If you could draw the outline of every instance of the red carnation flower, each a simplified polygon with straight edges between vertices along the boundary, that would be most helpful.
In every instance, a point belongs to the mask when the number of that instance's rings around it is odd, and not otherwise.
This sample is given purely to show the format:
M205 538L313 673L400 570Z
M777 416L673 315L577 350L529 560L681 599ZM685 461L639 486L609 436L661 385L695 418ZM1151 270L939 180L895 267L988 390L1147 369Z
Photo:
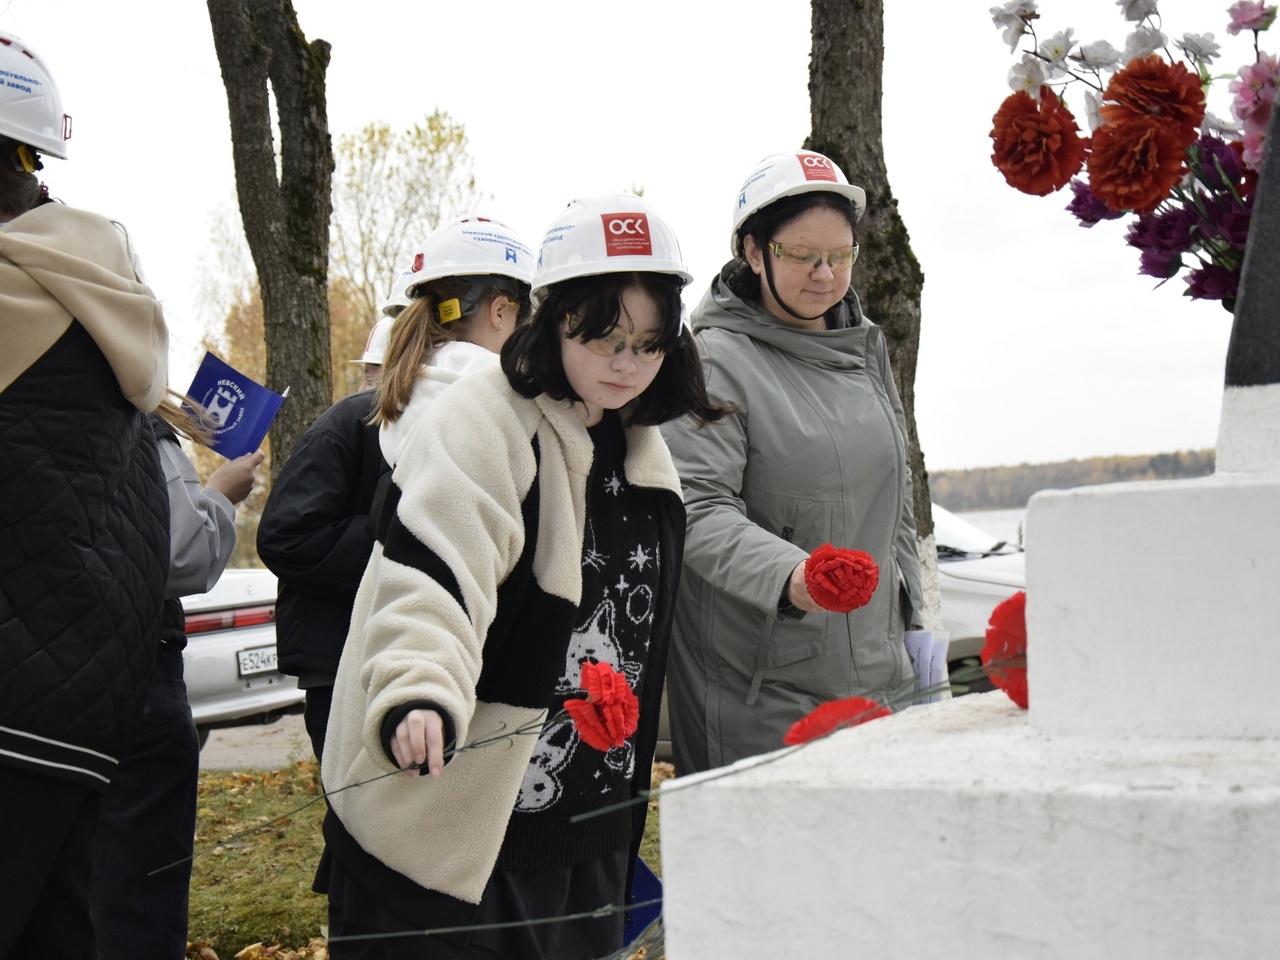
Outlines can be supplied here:
M1026 660L1027 635L1025 613L1026 591L1020 591L998 605L990 617L985 644L980 656L988 677L994 685L1003 690L1019 706L1026 710L1028 706L1028 694Z
M1081 137L1075 118L1048 86L1041 86L1039 102L1022 89L1007 97L993 118L993 128L990 133L993 144L992 160L1010 185L1025 193L1042 196L1058 190L1069 182L1080 170L1085 160L1089 140Z
M843 727L857 725L892 713L889 709L876 701L863 697L855 696L821 704L803 718L791 726L784 738L784 744L793 746L823 737Z
M603 752L613 747L621 747L638 727L639 711L638 701L624 675L616 671L608 663L583 662L581 672L581 686L587 695L586 699L577 698L564 701L564 707L570 716L581 739L589 745Z
M878 584L879 570L872 557L863 551L835 548L829 543L815 549L805 563L804 576L806 586L812 598L825 609L837 612L846 613L864 606L869 602Z
M1135 117L1118 124L1105 124L1094 131L1088 166L1089 187L1111 210L1120 211L1130 209L1139 214L1151 213L1168 195L1185 172L1185 150L1176 131L1163 123L1148 117Z
M1190 71L1180 62L1171 64L1156 53L1134 60L1112 77L1103 95L1104 102L1098 111L1106 124L1121 124L1137 117L1149 117L1162 124L1176 135L1183 150L1196 141L1205 112L1205 96L1200 76Z

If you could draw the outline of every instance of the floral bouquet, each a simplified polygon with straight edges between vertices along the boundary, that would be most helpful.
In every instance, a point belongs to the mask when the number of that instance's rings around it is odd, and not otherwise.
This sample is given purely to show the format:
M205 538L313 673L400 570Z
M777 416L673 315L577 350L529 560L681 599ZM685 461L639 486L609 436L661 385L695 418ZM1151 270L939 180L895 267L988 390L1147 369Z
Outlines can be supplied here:
M1041 197L1070 184L1074 196L1067 208L1084 226L1132 215L1126 241L1140 251L1139 272L1166 281L1187 268L1188 297L1221 301L1229 311L1234 307L1268 121L1280 78L1280 59L1258 50L1258 34L1273 24L1278 8L1244 0L1229 7L1228 34L1253 31L1255 61L1242 67L1231 81L1233 123L1206 113L1206 93L1215 78L1209 68L1221 51L1212 34L1187 34L1172 43L1182 56L1175 57L1162 30L1156 0L1116 0L1126 20L1136 25L1120 51L1105 40L1078 45L1070 28L1040 42L1035 29L1037 4L1032 0L1011 0L990 13L1013 51L1027 38L1020 62L1009 71L1012 90L992 121L993 161L1011 187ZM1089 134L1084 136L1063 95L1072 83L1082 87Z

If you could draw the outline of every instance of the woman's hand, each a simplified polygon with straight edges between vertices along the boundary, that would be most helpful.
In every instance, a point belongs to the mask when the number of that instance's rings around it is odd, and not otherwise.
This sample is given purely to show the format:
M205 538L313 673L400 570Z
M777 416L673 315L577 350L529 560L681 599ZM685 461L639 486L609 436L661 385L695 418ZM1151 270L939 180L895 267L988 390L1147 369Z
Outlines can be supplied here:
M788 598L791 604L797 608L810 613L817 613L828 612L811 597L805 582L805 568L807 560L800 562L793 570L790 576L788 587Z
M409 712L396 728L395 736L390 745L392 753L397 763L402 769L417 765L425 765L430 775L436 777L442 773L444 757L443 725L440 715L434 710L417 709ZM416 768L405 771L412 776L419 776L420 770Z
M259 450L231 460L221 466L210 474L206 486L214 489L221 493L233 504L237 504L244 500L252 491L255 479L256 469L266 455Z

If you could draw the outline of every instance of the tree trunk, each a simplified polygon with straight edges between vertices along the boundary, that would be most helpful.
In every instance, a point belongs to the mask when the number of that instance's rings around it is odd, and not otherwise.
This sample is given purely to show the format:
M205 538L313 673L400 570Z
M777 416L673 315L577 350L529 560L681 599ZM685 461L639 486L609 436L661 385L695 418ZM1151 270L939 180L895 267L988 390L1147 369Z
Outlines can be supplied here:
M257 270L264 311L267 386L291 391L271 430L271 474L274 479L308 426L331 402L327 284L331 181L334 164L327 120L325 77L331 46L323 40L306 42L290 0L207 0L215 45L227 93L238 198L246 239ZM268 86L275 99L280 129L280 164L277 168Z
M914 383L919 343L923 276L888 182L882 139L883 0L812 0L812 40L810 69L811 133L805 147L830 156L867 195L867 211L860 225L861 250L853 279L868 316L885 331L893 371L905 411L908 440L908 459L913 481L914 512L926 575L926 626L941 626L936 620L936 552L932 547L933 528L928 481L914 415Z

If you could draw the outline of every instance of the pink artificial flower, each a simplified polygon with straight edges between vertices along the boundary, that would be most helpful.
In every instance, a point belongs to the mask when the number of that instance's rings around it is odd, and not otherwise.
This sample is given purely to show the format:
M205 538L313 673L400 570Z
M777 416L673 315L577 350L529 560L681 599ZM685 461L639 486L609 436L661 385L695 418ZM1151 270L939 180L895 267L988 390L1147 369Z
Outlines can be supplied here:
M1239 0L1228 9L1228 13L1231 19L1227 27L1227 32L1232 35L1238 35L1242 30L1259 31L1269 28L1276 18L1277 6L1266 6L1262 3L1251 0Z
M1257 131L1250 131L1244 134L1243 143L1242 159L1246 165L1255 170L1259 170L1261 165L1265 141L1264 133Z
M1244 162L1255 170L1261 162L1262 148L1272 107L1280 88L1280 57L1262 52L1257 61L1240 68L1238 79L1230 81L1229 88L1233 95L1232 114L1242 122L1245 143Z

